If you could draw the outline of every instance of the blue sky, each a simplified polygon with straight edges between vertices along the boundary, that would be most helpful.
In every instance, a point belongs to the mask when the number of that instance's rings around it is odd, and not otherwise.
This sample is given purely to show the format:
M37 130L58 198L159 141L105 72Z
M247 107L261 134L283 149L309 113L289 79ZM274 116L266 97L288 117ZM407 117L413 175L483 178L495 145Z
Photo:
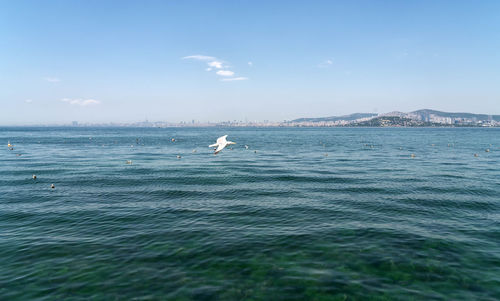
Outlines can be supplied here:
M160 120L165 121L276 120L337 115L359 112L409 111L424 108L443 110L500 114L500 1L51 1L0 1L0 124L61 123L73 121L90 122Z

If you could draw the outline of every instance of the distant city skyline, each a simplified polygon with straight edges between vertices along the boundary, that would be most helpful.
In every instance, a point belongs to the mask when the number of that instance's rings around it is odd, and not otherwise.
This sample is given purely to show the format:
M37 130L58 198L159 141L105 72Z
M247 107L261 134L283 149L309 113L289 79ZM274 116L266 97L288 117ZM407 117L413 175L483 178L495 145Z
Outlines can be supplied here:
M235 2L171 1L2 1L0 5L0 125L72 123L138 122L143 120L176 122L185 121L214 122L231 120L280 121L306 117L340 116L356 112L380 113L394 111L409 112L424 108L453 112L500 114L500 36L499 1L430 1L409 2L405 1L313 1Z

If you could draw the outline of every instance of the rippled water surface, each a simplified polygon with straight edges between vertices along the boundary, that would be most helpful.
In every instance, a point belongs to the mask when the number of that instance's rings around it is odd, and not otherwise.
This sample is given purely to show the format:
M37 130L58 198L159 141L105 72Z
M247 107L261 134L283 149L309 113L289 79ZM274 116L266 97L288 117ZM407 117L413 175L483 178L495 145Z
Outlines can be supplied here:
M0 300L42 299L47 300L80 299L271 300L432 299L491 300L500 299L500 129L362 128L304 129L196 128L0 128L0 277ZM237 144L215 156L207 146L224 133ZM8 140L15 146L13 151L7 147Z

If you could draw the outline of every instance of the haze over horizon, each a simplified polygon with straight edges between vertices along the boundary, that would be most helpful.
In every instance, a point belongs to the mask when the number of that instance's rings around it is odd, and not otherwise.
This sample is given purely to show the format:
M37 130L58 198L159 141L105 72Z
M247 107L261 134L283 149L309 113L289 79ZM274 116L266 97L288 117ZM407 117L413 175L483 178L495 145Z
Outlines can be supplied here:
M500 2L430 1L411 2L388 1L381 3L366 1L335 3L329 1L223 2L206 3L201 1L166 2L100 1L2 1L0 5L0 106L0 124L91 122L132 122L144 120L188 121L263 120L281 121L304 117L340 116L358 112L383 113L393 111L407 112L426 108L443 111L500 114L500 57L497 52L500 47Z

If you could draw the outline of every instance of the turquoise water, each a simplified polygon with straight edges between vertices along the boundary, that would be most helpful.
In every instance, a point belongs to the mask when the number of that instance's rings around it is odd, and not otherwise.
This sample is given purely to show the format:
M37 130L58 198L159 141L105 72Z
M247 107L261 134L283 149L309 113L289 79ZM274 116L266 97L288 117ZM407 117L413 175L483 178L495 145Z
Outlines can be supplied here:
M362 128L302 129L204 128L0 128L0 171L0 300L136 299L209 300L398 300L413 299L494 300L500 298L500 129ZM224 133L237 144L215 156L207 146ZM14 151L7 148L8 140L14 145Z

